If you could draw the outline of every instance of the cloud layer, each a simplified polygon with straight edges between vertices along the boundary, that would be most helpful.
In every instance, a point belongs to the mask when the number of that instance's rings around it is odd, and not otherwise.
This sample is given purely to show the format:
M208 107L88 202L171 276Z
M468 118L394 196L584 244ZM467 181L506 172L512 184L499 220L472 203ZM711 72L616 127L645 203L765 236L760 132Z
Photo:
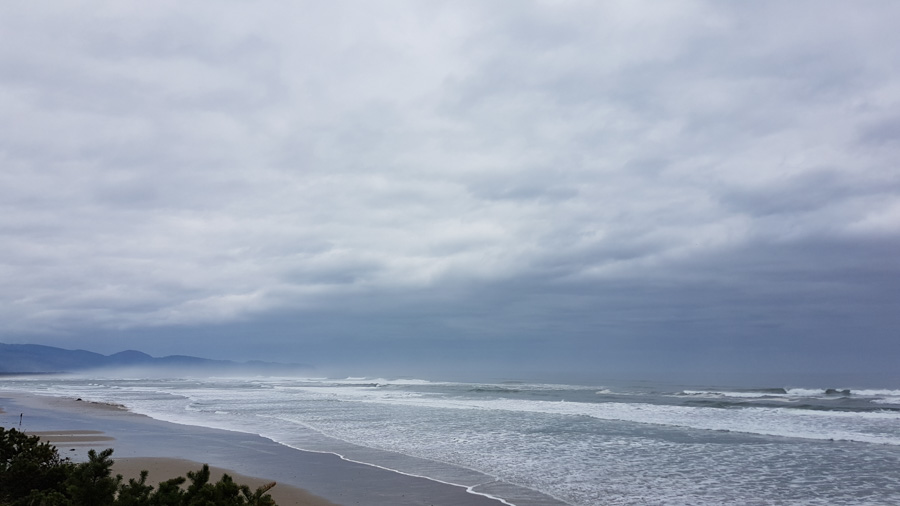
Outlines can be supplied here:
M852 335L878 350L897 350L888 335L898 328L900 215L900 78L898 6L891 2L760 2L744 5L703 2L515 2L154 3L137 5L98 2L3 5L0 20L5 42L0 51L0 224L0 334L6 340L141 332L209 328L240 324L246 333L291 314L292 331L258 331L261 340L282 345L345 339L517 341L571 350L619 349L634 342L769 349L770 342L826 345Z

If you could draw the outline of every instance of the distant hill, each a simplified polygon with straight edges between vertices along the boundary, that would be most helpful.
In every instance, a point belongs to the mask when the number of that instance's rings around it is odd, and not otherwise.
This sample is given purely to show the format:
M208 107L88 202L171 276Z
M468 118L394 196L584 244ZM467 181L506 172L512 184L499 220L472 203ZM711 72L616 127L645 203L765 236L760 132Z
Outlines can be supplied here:
M214 360L191 356L175 355L163 357L153 357L137 350L128 350L110 355L105 355L83 350L71 350L48 346L31 344L8 344L0 343L0 374L70 373L93 370L138 369L149 372L189 374L216 374L220 373L249 374L293 374L309 371L310 367L299 364L284 364L255 361L242 363L224 360Z

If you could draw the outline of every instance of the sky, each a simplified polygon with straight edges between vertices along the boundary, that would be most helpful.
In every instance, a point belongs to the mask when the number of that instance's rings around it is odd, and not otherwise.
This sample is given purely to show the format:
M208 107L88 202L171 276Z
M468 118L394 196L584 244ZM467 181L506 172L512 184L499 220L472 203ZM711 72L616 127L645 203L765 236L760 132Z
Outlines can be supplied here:
M97 1L4 2L0 15L0 342L44 344L109 353L135 348L157 356L176 354L307 363L325 371L410 374L482 371L599 374L706 371L711 374L847 373L891 372L900 361L900 135L900 4L890 1L406 1L375 2Z

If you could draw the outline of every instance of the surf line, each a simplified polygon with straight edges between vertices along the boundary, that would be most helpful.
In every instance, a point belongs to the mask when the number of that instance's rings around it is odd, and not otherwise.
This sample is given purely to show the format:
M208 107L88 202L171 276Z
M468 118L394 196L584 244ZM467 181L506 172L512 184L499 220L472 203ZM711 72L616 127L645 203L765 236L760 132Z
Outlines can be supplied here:
M410 473L368 462L351 459L339 453L331 451L306 449L287 444L265 434L249 430L208 423L204 424L194 420L189 421L175 420L170 417L171 413L160 414L153 412L144 412L125 405L119 405L127 412L141 416L146 416L153 419L169 423L200 427L237 433L252 434L268 440L276 444L290 448L296 451L313 453L334 455L345 461L360 464L411 477L425 479L430 481L464 489L468 493L488 498L499 502L506 506L518 506L500 497L482 492L475 491L474 488L496 482L503 481L494 477L493 481L479 483L471 486L450 482L427 476ZM305 423L300 423L305 427L326 437L332 438ZM262 416L266 418L281 418L276 416ZM68 398L64 396L51 396L59 398ZM471 470L483 475L480 471Z
M335 452L319 450L311 450L297 447L287 444L279 442L265 436L261 436L274 442L301 452L305 452L334 455L345 461L372 467L410 477L425 479L430 481L460 488L464 488L466 492L471 494L485 497L489 499L495 500L507 506L517 506L513 503L511 503L504 499L487 493L475 491L474 488L500 481L497 478L490 482L479 483L474 485L469 486L442 480L428 476L410 473L368 462L351 459L339 453Z
M518 506L500 497L482 492L475 491L474 488L494 482L503 481L494 477L493 481L480 483L470 486L446 481L427 476L410 473L368 462L351 459L339 453L331 451L306 449L287 444L265 434L245 429L223 426L219 424L202 424L195 420L187 421L176 421L169 417L170 413L160 414L153 412L140 412L125 405L125 411L165 422L227 431L230 432L256 435L279 445L290 448L296 451L313 453L334 455L345 461L368 466L410 477L425 479L430 481L464 489L468 493L488 498L499 502L506 506ZM328 438L336 439L305 423L299 423L304 427ZM263 418L283 419L277 416L263 415ZM471 470L480 474L484 474L479 471Z
M502 481L495 477L492 481L484 482L469 486L461 484L450 482L427 476L410 473L372 463L352 459L334 451L306 449L288 444L263 434L255 434L276 443L300 452L305 452L334 455L345 461L372 467L407 476L424 479L434 482L461 488L465 488L466 492L471 494L485 497L489 499L498 501L506 506L517 506L501 497L486 493L475 491L474 489L488 484ZM327 438L341 440L326 434L319 429L312 426L304 422L299 422L300 425ZM492 477L480 471L460 466L458 466L488 477ZM287 421L283 418L275 416L265 416L267 417ZM544 493L526 487L522 487L540 493ZM295 421L291 423L299 423Z

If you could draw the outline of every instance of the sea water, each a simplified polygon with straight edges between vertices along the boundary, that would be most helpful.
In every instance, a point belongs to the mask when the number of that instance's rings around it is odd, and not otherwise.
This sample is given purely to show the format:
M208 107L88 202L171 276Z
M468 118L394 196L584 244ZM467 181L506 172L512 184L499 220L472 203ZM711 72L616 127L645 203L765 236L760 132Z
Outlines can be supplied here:
M2 380L0 388L123 404L132 411L167 421L254 433L298 449L339 454L346 459L465 486L515 505L733 504L900 504L900 389L679 387L639 384L612 387L519 382L475 383L359 378L335 379L311 378L113 379L84 377L34 377Z

